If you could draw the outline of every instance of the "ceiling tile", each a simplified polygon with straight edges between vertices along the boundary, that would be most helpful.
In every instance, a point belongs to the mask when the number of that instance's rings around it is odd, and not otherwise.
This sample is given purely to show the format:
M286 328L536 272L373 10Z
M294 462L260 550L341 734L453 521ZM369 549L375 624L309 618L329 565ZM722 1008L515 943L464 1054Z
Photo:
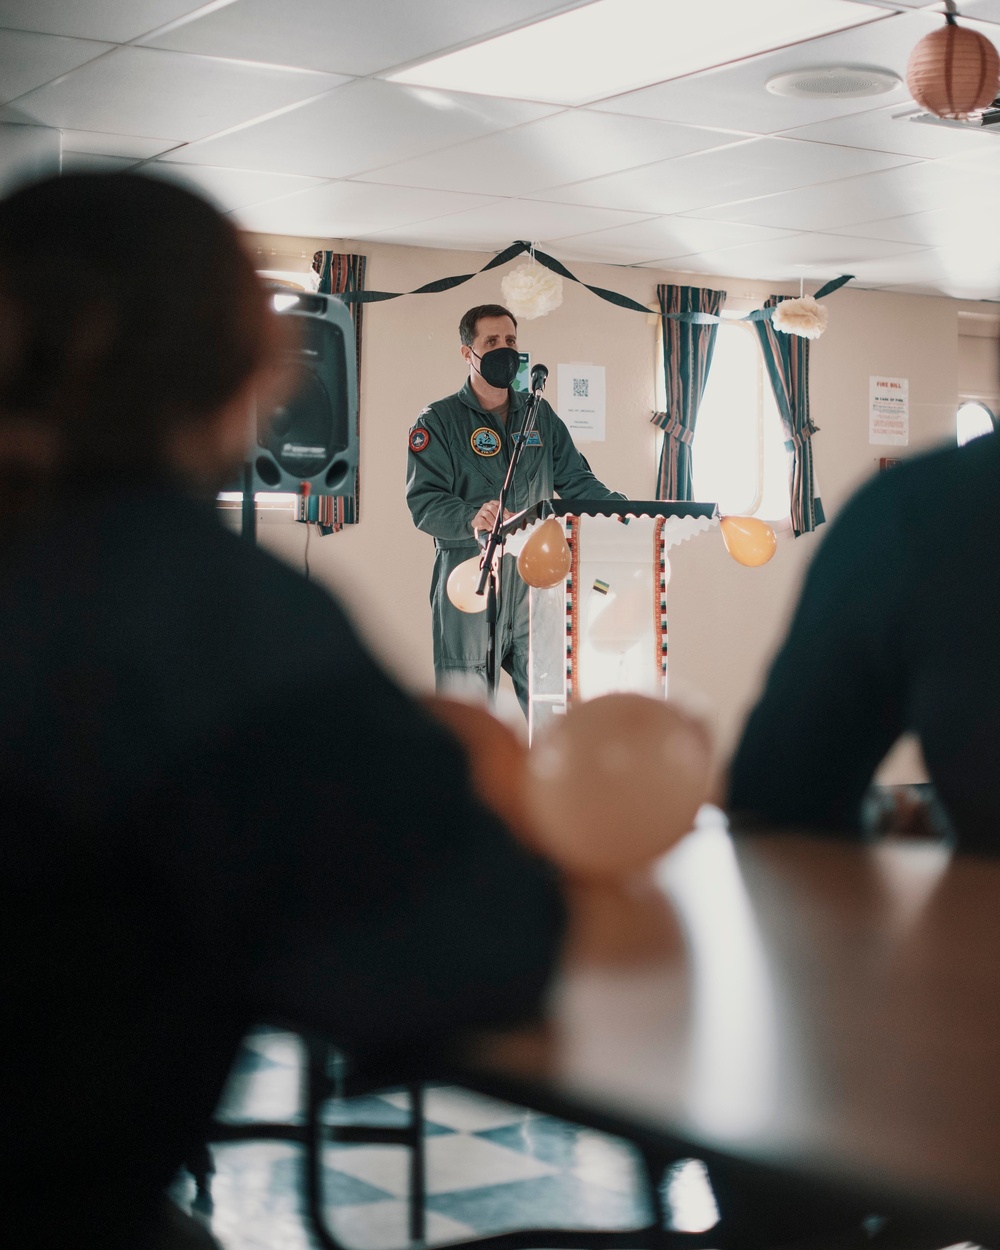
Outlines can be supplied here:
M986 255L951 248L927 250L904 257L888 258L878 262L861 263L857 268L856 284L864 288L886 288L949 296L956 299L996 300L1000 291L1000 255L995 247Z
M635 118L616 117L579 110L569 110L535 122L375 171L371 177L385 183L505 195L525 195L534 191L675 156L721 146L743 138L738 134Z
M801 68L835 65L862 65L889 69L903 77L911 49L933 27L929 14L897 14L844 32L815 39L715 69L609 99L593 107L619 113L627 113L699 125L735 128L765 134L870 109L889 102L909 103L906 87L900 86L893 94L871 98L839 98L799 99L774 95L766 90L766 81L777 74Z
M790 232L722 222L714 222L677 216L659 217L589 233L578 233L553 240L562 256L629 265L684 256L783 237Z
M20 99L0 113L0 120L12 120L11 107L16 109L20 120L51 126L139 135L166 133L190 140L204 136L329 90L342 81L338 76L268 67L136 47L121 48Z
M1000 136L995 125L981 131L972 133L969 137L976 141L974 146L939 160L936 164L941 171L958 170L981 174L993 175L1000 171Z
M138 159L148 159L166 151L177 144L179 140L76 130L63 128L61 132L63 152L75 152L108 155Z
M889 258L922 250L908 244L862 239L852 239L813 233L803 233L776 240L683 257L683 265L686 270L773 281L797 280L802 277L811 282L821 282L840 273L854 273L861 262ZM648 262L646 267L654 267L658 262Z
M434 0L379 0L377 7L369 0L282 0L238 0L231 4L150 40L152 46L290 65L362 76L384 70L527 22L547 13L570 6L558 0L505 0L502 6Z
M907 214L898 217L829 229L829 233L918 244L925 247L945 247L959 238L965 247L981 247L986 256L995 245L996 231L996 212L994 199L972 199L966 203L945 208Z
M64 174L117 172L126 169L132 168L138 163L137 158L131 157L71 151L67 151L62 153L60 173Z
M56 129L16 125L0 126L0 194L7 194L17 188L37 179L58 175L61 165L60 135Z
M564 234L591 231L641 220L641 214L517 199L505 199L468 211L451 213L413 227L378 232L370 237L401 244L419 236L424 245L467 248L475 250L498 250L518 239L543 242Z
M904 103L783 131L782 137L828 143L930 159L968 154L976 158L987 155L995 144L996 153L1000 157L1000 144L995 136L979 131L969 131L947 126L911 121L916 105Z
M204 5L205 0L83 0L0 0L0 26L116 42L125 42L133 39Z
M739 203L694 210L691 215L704 218L800 230L836 230L843 226L888 218L962 202L969 196L992 193L993 180L964 170L946 170L939 163L929 162L910 165L850 179L833 185L806 187Z
M0 30L0 103L6 103L100 56L111 48L111 44L10 30Z
M477 96L436 92L373 80L357 81L298 108L234 133L205 141L172 155L171 160L244 168L256 168L333 178L362 173L396 161L531 120L557 111L553 107Z
M539 198L660 214L674 213L765 195L770 191L808 186L907 163L909 158L778 138L759 138L716 150L681 157L535 194ZM783 223L754 221L750 223L783 227ZM740 215L728 219L719 209L722 219L741 221Z
M382 187L352 182L328 182L309 190L261 205L244 209L235 214L237 222L244 229L262 233L300 235L323 238L364 238L380 231L484 204L487 197L413 189Z
M221 211L231 211L298 192L321 184L320 180L284 174L180 165L164 162L153 162L144 167L146 172L178 182L205 195L212 200Z
M963 0L961 12L965 16L979 20L994 23L1000 23L1000 0Z
M392 75L394 80L432 87L549 101L570 106L582 105L742 59L781 44L880 19L880 13L850 0L752 0L700 0L695 6L654 0L598 0L496 38L413 65Z

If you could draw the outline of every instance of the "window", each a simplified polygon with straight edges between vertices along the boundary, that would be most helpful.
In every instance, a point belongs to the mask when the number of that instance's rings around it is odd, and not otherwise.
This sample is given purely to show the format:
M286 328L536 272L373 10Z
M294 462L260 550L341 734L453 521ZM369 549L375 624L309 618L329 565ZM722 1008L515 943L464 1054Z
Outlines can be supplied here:
M956 424L957 444L962 446L973 439L992 433L997 427L995 416L985 404L977 401L968 401L961 404L958 410Z
M747 323L723 322L719 327L712 364L698 418L692 449L692 471L695 500L717 503L723 515L755 515L766 521L780 521L789 517L789 455L784 446L784 434L755 329ZM665 395L662 358L659 353L660 395Z

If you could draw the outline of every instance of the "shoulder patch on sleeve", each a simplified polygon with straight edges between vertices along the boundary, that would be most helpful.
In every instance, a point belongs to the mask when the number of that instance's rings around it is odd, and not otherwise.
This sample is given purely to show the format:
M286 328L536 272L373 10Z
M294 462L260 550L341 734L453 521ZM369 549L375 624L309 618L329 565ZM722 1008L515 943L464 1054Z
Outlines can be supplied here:
M427 429L422 426L418 425L410 431L408 443L410 451L417 453L424 451L430 443L430 435Z

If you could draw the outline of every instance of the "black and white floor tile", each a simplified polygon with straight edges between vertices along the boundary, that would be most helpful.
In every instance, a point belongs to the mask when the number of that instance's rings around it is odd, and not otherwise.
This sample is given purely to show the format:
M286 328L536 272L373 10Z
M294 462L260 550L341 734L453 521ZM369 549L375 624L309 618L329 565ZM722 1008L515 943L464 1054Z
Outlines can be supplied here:
M432 1086L425 1094L427 1183L425 1247L435 1247L509 1229L534 1227L625 1228L642 1226L650 1217L637 1157L626 1142L569 1123L454 1088ZM256 1140L213 1147L215 1171L211 1186L211 1214L200 1212L226 1250L316 1250L303 1213L301 1148L291 1143ZM397 1147L333 1144L326 1148L324 1186L327 1223L346 1250L415 1250L408 1236L407 1151ZM261 1030L246 1038L220 1110L221 1119L294 1122L299 1116L301 1046L292 1034ZM672 1228L695 1231L712 1227L718 1215L702 1164L689 1159L663 1179ZM402 1125L408 1112L407 1094L392 1092L328 1103L327 1116L331 1123ZM172 1194L185 1209L196 1199L193 1179L184 1171ZM978 1250L966 1242L948 1250Z
M625 1142L555 1119L449 1087L431 1087L425 1102L427 1175L426 1240L429 1245L460 1241L482 1234L520 1227L634 1227L650 1219L636 1156ZM257 1141L214 1146L211 1228L227 1250L311 1250L314 1244L302 1215L300 1147L290 1143ZM335 1144L327 1147L325 1185L328 1221L335 1235L351 1250L408 1250L407 1151L398 1147ZM247 1038L221 1113L231 1120L292 1119L298 1111L300 1053L295 1037L263 1030ZM675 1227L704 1228L715 1222L714 1201L698 1165L692 1164L672 1177L670 1192ZM339 1122L398 1124L404 1122L407 1095L391 1093L330 1103L330 1119ZM186 1207L194 1196L194 1184L186 1174L179 1178L173 1195Z

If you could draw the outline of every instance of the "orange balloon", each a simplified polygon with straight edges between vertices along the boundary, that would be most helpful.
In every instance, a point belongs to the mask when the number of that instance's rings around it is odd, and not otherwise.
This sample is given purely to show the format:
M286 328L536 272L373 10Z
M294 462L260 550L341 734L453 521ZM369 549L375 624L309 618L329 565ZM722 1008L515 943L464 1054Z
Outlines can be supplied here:
M727 550L731 557L739 563L749 567L758 567L768 562L775 553L777 546L776 536L771 526L756 518L743 516L723 516L720 523L723 539Z
M634 693L612 693L573 706L529 752L527 771L527 807L541 850L574 877L604 878L630 872L660 855L692 828L698 808L709 797L713 753L706 725L669 702Z
M487 594L477 595L476 591L481 573L482 561L481 556L474 556L455 567L449 575L446 586L447 595L451 603L462 612L472 614L484 611L487 606Z
M531 831L525 799L525 765L528 753L527 747L512 730L481 705L435 695L421 700L428 711L448 728L463 747L469 761L472 787L480 801L497 813L513 832L530 845L536 845L537 840Z
M555 586L567 576L571 567L571 553L561 526L555 517L549 517L528 537L517 559L518 572L524 581L534 588L547 589Z

